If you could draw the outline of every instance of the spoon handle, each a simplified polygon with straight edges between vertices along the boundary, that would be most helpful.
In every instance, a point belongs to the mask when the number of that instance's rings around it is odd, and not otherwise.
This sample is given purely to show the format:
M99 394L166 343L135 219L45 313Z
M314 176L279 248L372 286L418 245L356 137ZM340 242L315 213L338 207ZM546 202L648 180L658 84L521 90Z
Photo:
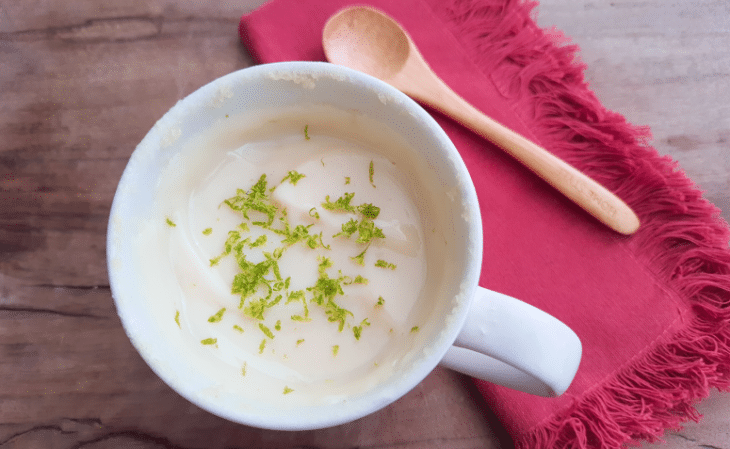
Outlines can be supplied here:
M405 92L416 99L444 113L498 146L518 160L567 197L603 223L618 232L627 235L636 231L640 224L639 219L627 204L607 189L583 173L538 145L509 129L485 115L459 96L439 78L434 74L433 80L426 81L422 78L418 80L418 88L412 88L414 92Z

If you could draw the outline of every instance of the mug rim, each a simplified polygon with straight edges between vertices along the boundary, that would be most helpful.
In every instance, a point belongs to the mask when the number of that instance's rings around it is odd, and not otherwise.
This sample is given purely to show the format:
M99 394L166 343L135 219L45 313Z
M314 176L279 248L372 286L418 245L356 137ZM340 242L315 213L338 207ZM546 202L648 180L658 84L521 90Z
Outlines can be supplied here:
M200 87L170 108L147 133L134 150L118 184L111 207L107 233L107 266L111 291L116 308L126 334L147 365L170 387L190 402L225 419L247 425L274 430L305 430L329 427L349 422L370 414L390 404L411 390L435 368L456 339L466 320L479 279L481 268L483 244L482 223L475 189L469 173L458 151L437 121L415 101L390 85L372 76L330 63L294 61L258 65L242 69L220 77ZM449 319L439 332L439 339L428 343L429 352L415 362L407 373L392 381L387 393L361 401L366 403L348 407L339 413L303 416L296 422L273 422L267 417L228 409L193 393L189 386L174 379L156 365L155 355L140 343L143 330L135 326L135 310L125 298L122 285L129 281L115 266L118 246L123 244L118 240L119 229L114 223L126 194L125 186L130 183L138 164L144 163L134 154L140 149L158 142L164 125L176 122L191 107L215 96L217 87L233 80L260 79L274 73L292 73L334 77L362 89L378 92L396 100L392 104L403 109L425 124L440 149L454 158L456 174L462 181L463 195L468 206L465 211L469 232L468 241L475 249L465 256L467 272L463 277L467 285L461 285L465 298L451 309Z

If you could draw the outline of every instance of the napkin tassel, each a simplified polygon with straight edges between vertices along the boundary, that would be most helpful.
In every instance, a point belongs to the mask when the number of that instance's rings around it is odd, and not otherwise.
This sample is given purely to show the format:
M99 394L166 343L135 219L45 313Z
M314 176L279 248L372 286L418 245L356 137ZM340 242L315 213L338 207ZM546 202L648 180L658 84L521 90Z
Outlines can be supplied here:
M673 161L647 145L651 135L648 128L630 126L621 115L606 110L588 87L583 76L584 66L577 58L578 46L564 44L568 41L556 30L541 30L529 16L537 2L513 0L452 0L432 7L443 9L473 60L494 83L501 93L512 100L516 111L534 132L541 144L609 188L631 205L641 219L641 229L625 244L636 245L657 277L668 280L677 294L692 305L694 316L691 323L668 341L656 344L606 384L588 392L550 420L536 425L528 434L516 437L517 448L618 448L632 440L658 441L666 428L679 428L682 422L701 418L692 404L709 395L711 388L730 389L730 233L717 208L707 201Z

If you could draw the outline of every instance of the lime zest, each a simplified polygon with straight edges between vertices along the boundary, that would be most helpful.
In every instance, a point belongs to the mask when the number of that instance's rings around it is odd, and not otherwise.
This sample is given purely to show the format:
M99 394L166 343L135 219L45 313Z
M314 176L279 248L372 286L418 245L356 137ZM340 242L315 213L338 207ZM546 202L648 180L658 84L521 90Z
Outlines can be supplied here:
M326 276L326 269L327 269L333 266L333 263L331 259L327 257L323 256L319 256L318 259L319 263L318 268L318 273L322 276Z
M210 267L217 265L221 259L231 254L235 247L236 248L239 243L243 244L247 243L248 239L246 239L242 242L239 242L241 238L240 232L235 230L229 231L225 242L224 243L224 249L222 253L218 256L213 259L210 259Z
M306 240L309 236L309 228L314 225L311 224L306 226L304 225L297 225L294 230L289 232L287 236L281 243L287 246L290 246L301 241Z
M342 196L333 202L330 199L330 195L326 195L325 202L321 204L325 209L334 211L349 212L355 212L355 208L350 203L356 193L352 193L346 193Z
M310 137L308 133L308 124L306 124L304 128L304 134L305 140L310 140Z
M266 234L262 234L253 242L249 244L249 248L253 248L258 247L264 245L267 241L267 236Z
M318 278L316 282L303 290L289 292L291 277L283 278L279 268L279 260L290 247L299 243L311 249L332 249L323 243L323 232L314 233L311 228L315 225L290 223L286 208L281 207L275 203L267 186L266 174L262 174L256 183L247 190L237 189L235 195L223 201L229 208L240 213L245 220L228 233L222 254L210 260L211 266L218 264L222 258L230 255L234 258L238 269L231 284L231 293L240 296L239 309L246 315L258 321L259 328L266 336L259 347L260 353L264 351L267 339L273 339L275 334L264 322L266 311L286 298L286 303L301 302L304 311L290 315L291 321L310 322L309 304L321 306L328 321L337 324L340 333L347 324L359 341L364 327L370 324L366 319L356 326L349 325L348 321L354 317L352 312L340 306L337 297L346 295L343 286L368 283L368 279L360 275L353 277L343 275L341 271L334 277L327 273L333 266L332 260L320 254L318 258ZM354 242L363 246L359 255L350 258L361 266L365 265L365 255L372 241L377 238L385 238L383 231L374 224L380 213L380 208L368 202L356 206L352 204L355 194L351 191L332 201L328 194L320 206L335 212L343 212L355 215L340 226L342 230L332 238L341 236L349 239L355 235ZM270 240L273 234L280 244L272 252L260 251L265 260L255 263L247 260L247 250L273 244ZM281 181L295 184L306 176L291 169ZM242 234L249 231L250 223L272 232L244 238ZM375 266L394 269L395 265L379 259ZM209 322L219 322L226 308L209 318ZM309 216L316 219L320 218L317 205L309 210ZM370 180L373 187L374 164L370 161ZM281 320L277 320L273 330L281 331ZM235 331L243 332L243 328L234 324ZM377 306L382 306L384 301L380 296ZM348 176L344 179L348 185L352 179ZM259 252L248 254L253 258Z
M376 302L375 307L379 307L384 305L384 298L381 296L379 296L377 303Z
M221 308L220 310L213 315L208 318L208 322L212 323L216 323L221 321L224 314L226 310L226 308Z
M375 266L377 267L384 268L392 270L395 270L397 266L382 259L380 259L376 261Z
M343 234L347 238L351 237L356 231L357 233L359 221L353 218L341 225L341 232L333 235L333 239Z
M278 295L272 300L267 302L267 298L262 297L257 300L250 300L248 306L243 309L243 312L247 315L255 319L262 321L264 320L264 313L267 309L272 307L278 303L282 298L282 295ZM241 303L243 304L243 299Z
M284 183L284 181L289 180L289 181L292 185L296 185L302 178L306 177L306 175L293 170L289 171L288 171L287 175L281 180L280 184Z
M247 367L247 362L244 362L242 368L241 372L242 376L246 377Z
M283 392L284 395L288 394L295 391L287 386L285 386Z
M375 226L373 221L363 219L358 226L358 237L356 241L358 243L369 243L375 238L385 238L382 229Z
M213 231L213 229L209 227L209 228L204 229L202 232L202 234L208 236L206 235L211 235Z
M206 345L216 345L217 343L217 338L207 338L202 340L201 339L201 344Z
M325 313L328 317L328 321L333 322L339 322L339 327L338 329L340 333L343 329L348 316L355 316L348 310L343 308L336 304L333 300L329 300L325 307Z
M298 315L292 315L290 320L296 321L307 322L312 320L309 317L309 312L305 296L305 292L302 290L297 290L299 291L290 292L287 300L285 304L296 301L301 301L303 305L304 311L304 316Z
M337 356L337 355L339 351L339 345L334 345L333 344L332 349L333 356Z
M373 220L377 218L380 212L380 208L370 203L363 203L357 207L358 212L359 212L366 218Z
M239 333L243 333L244 331L244 330L241 326L237 325L233 325L233 329L239 332Z
M362 322L357 326L353 326L353 332L356 340L360 339L363 328L364 327L370 326L370 324L367 318L366 318L362 320Z
M168 217L166 217L166 224L170 227L176 227L177 225Z
M420 330L419 326L413 326L410 331L410 333L415 333L419 331Z
M360 275L357 275L353 281L353 284L360 284L367 285L369 282L369 280Z
M371 185L375 188L376 188L373 178L374 178L374 163L371 159L369 166L369 180Z
M362 266L364 266L364 257L366 252L368 248L365 248L361 253L356 256L350 258L353 260L357 263Z
M320 277L314 286L306 288L313 294L312 301L321 306L325 305L325 300L334 298L338 294L344 295L341 285L341 279L334 279L326 277Z
M175 321L178 327L181 328L180 319L180 311L178 310L176 310L175 319Z
M341 232L333 235L333 238L344 236L349 239L355 232L359 233L355 243L363 244L367 244L376 238L386 238L381 228L377 228L372 220L365 218L359 221L353 218L341 225Z
M245 300L263 288L267 293L266 297L261 299L257 305L250 305L248 315L258 319L263 319L263 311L277 303L265 301L270 298L273 292L274 281L281 281L277 260L272 256L263 261L256 264L247 261L244 254L237 255L238 264L241 271L234 276L231 292L233 294L239 294L241 297L239 308L243 308ZM275 279L272 280L265 277L273 270Z
M271 330L266 326L262 323L258 323L258 325L261 330L267 337L271 339L275 338L275 336Z
M230 198L223 201L223 203L229 206L232 210L241 212L244 218L250 221L249 212L252 211L258 212L267 216L267 222L256 221L251 224L263 226L270 226L273 222L277 208L271 201L267 193L267 187L266 174L262 174L257 183L253 185L248 193L241 189L237 189L236 196Z

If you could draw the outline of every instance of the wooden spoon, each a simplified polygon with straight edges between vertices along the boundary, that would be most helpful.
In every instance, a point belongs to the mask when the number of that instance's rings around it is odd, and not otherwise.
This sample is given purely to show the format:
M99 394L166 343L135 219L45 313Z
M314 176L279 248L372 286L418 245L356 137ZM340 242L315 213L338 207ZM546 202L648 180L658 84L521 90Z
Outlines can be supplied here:
M363 72L387 82L411 97L440 111L503 149L600 221L622 234L630 234L636 231L640 224L638 217L625 203L608 190L584 174L539 146L488 117L472 106L454 92L430 69L410 37L394 20L378 10L370 7L355 6L343 9L329 19L323 30L323 47L329 61Z

